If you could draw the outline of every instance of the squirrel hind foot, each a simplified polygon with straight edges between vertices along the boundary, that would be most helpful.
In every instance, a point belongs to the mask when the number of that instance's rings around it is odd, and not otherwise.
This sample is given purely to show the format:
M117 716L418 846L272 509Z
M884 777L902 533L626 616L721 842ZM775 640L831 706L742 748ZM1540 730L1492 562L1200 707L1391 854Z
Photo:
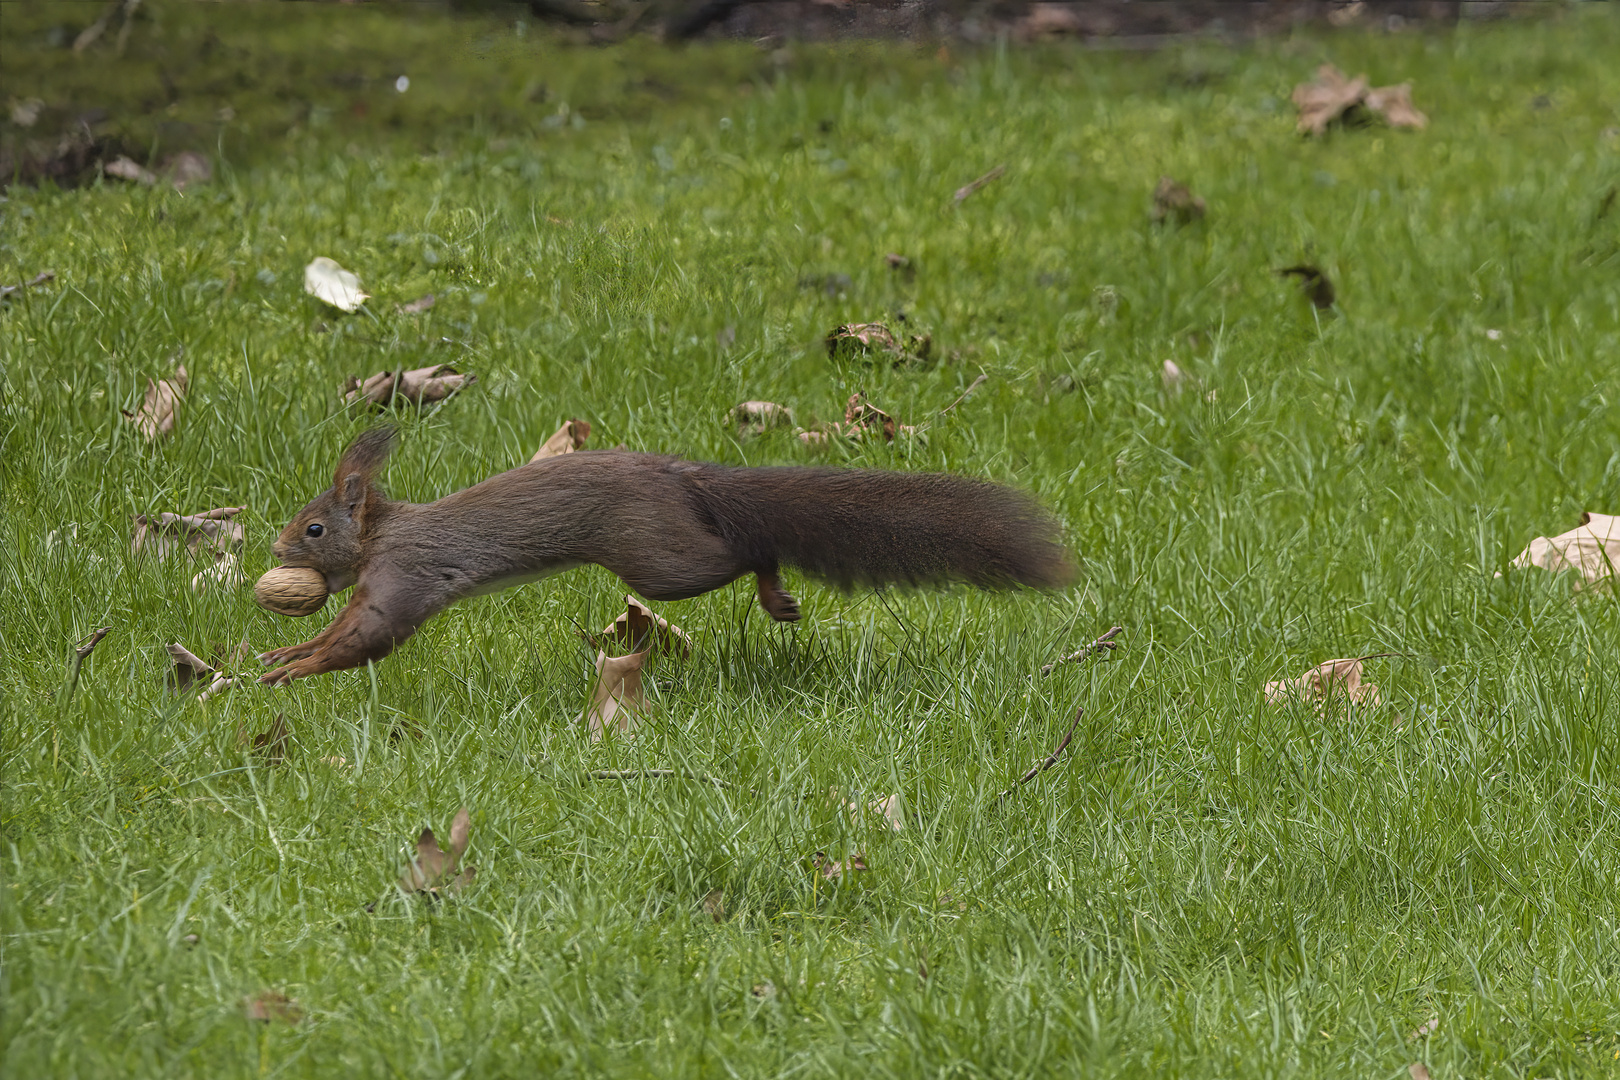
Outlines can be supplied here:
M761 606L776 622L797 622L800 618L800 610L797 600L781 586L779 579L774 573L760 573L756 575L758 600Z

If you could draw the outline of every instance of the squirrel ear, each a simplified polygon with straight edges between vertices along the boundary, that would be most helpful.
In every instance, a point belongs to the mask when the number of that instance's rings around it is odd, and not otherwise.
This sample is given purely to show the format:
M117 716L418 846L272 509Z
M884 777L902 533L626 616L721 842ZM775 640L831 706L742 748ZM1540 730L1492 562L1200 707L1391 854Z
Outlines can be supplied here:
M363 512L370 489L369 477L359 473L352 473L335 485L341 492L342 502L350 519L358 520Z
M359 476L363 488L383 465L392 449L396 431L392 426L382 426L364 432L354 440L342 456L334 476L334 487L345 487L349 479Z

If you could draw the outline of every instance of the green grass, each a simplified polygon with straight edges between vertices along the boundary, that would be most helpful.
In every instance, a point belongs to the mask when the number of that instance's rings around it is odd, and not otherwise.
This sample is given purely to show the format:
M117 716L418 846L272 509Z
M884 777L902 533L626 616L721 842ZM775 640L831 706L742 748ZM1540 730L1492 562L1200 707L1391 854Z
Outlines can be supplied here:
M1344 35L1121 57L1056 46L936 55L931 45L575 49L500 21L367 9L160 5L123 60L34 49L54 19L89 20L81 5L9 10L3 94L69 104L127 99L128 137L170 147L138 80L164 64L217 156L217 182L185 193L100 183L73 192L13 188L0 208L0 280L58 274L0 311L4 430L0 1059L7 1076L799 1075L1400 1078L1420 1059L1436 1078L1602 1077L1620 1074L1620 621L1612 595L1571 602L1568 584L1536 573L1492 577L1528 540L1620 506L1620 209L1598 214L1620 176L1620 20L1607 10L1446 34ZM289 644L312 627L259 611L245 592L192 594L189 567L130 559L130 514L245 505L248 572L267 568L274 531L320 488L361 419L339 408L343 376L444 361L478 373L478 386L404 426L385 484L394 495L429 500L520 462L567 416L589 418L593 441L734 463L821 461L969 473L1027 486L1060 514L1086 575L1062 595L839 594L796 580L805 622L769 626L743 584L659 610L699 638L696 657L657 670L655 719L636 739L589 745L579 725L592 659L574 632L610 619L626 590L596 567L458 606L378 667L195 703L165 690L165 642ZM1379 84L1411 78L1430 129L1296 138L1287 93L1326 58ZM988 382L918 439L813 452L786 435L739 443L723 413L748 397L788 403L802 422L837 418L855 390L913 424L936 414L983 372ZM390 893L411 836L471 807L476 885L434 908ZM1367 665L1388 704L1347 714L1262 705L1261 685L1333 656L1409 652ZM944 358L928 369L833 367L819 341L833 325L903 312ZM173 439L149 449L119 417L183 347L193 386ZM348 318L301 295L301 267L320 253L359 271L375 299ZM902 793L912 826L898 835L846 820L826 792ZM1148 197L1161 172L1186 180L1211 206L1203 224L1155 228ZM1116 661L1039 676L1039 666L1117 623L1127 628ZM996 810L993 797L1052 746L1080 704L1087 710L1067 759ZM288 764L267 768L233 742L282 711L296 738ZM1317 314L1274 269L1309 258L1330 271L1340 306ZM873 869L844 888L816 884L806 857L861 850ZM269 988L302 1002L302 1024L252 1024L241 1001ZM591 769L689 767L730 781L590 782ZM110 624L70 703L58 697L74 639ZM1002 162L1008 173L956 209L950 192ZM1197 381L1177 397L1159 383L1166 358ZM424 316L394 310L427 290L441 298ZM914 260L910 282L883 265L889 250ZM711 889L726 895L724 923L701 910Z

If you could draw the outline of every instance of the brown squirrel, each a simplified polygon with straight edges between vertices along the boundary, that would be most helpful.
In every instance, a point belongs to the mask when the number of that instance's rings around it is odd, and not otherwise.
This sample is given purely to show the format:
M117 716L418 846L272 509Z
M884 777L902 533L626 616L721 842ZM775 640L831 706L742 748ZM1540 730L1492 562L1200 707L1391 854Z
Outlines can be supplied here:
M649 600L678 600L707 593L752 572L761 605L778 622L799 619L798 604L777 579L784 563L839 586L965 582L984 588L1061 586L1075 573L1054 520L1022 492L961 476L809 467L733 467L628 451L588 451L541 459L424 505L389 500L372 482L393 446L393 428L366 431L343 453L331 487L306 506L282 531L272 548L282 564L322 572L331 592L357 586L344 610L313 640L263 653L259 659L277 666L260 681L273 684L381 660L435 614L459 600L591 563L606 567Z

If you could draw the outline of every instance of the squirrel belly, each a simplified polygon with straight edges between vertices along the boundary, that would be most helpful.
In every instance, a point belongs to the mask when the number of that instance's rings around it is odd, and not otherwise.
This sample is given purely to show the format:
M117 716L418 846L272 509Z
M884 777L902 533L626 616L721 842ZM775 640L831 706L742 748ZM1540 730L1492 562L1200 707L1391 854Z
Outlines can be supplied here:
M983 588L1062 586L1075 572L1054 520L1027 495L999 485L952 475L805 467L733 467L628 451L585 451L532 462L425 505L390 501L372 483L391 446L392 431L382 429L364 434L344 455L330 488L301 511L279 536L274 551L286 565L312 567L333 578L356 581L355 593L334 622L312 641L263 654L278 667L263 679L275 683L380 659L448 604L588 563L605 567L650 601L695 597L753 573L762 607L780 622L799 618L798 605L777 578L782 566L791 566L840 588L893 584L913 586L961 581Z

